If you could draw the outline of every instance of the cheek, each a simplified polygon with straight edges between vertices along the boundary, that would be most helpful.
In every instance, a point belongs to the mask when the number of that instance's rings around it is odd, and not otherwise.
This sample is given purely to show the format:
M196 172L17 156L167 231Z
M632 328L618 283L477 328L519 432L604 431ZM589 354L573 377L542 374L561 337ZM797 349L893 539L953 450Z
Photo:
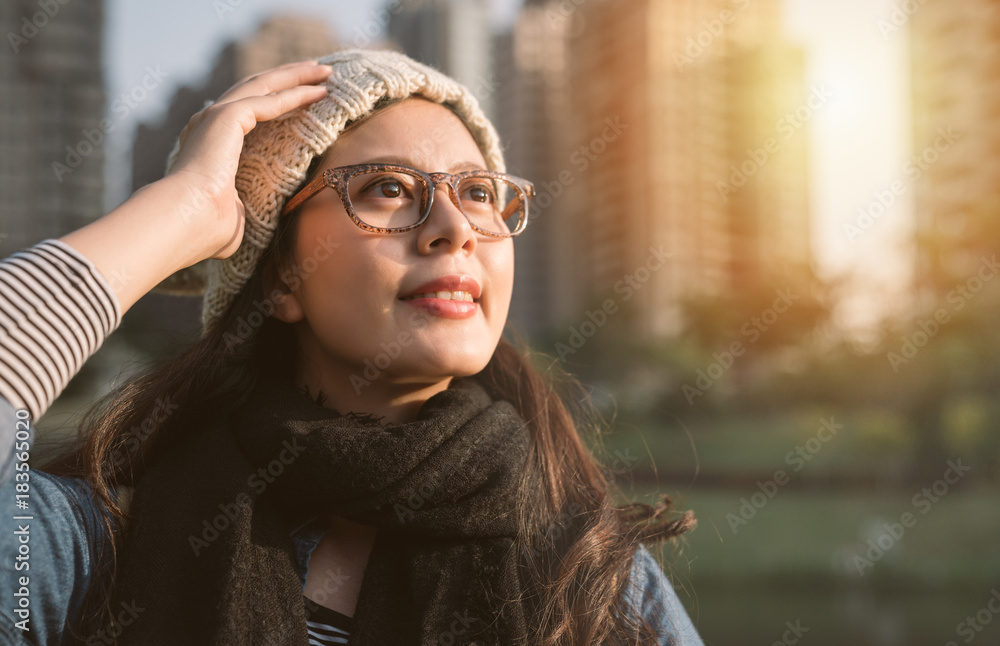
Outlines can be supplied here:
M390 290L387 286L389 282L385 266L373 260L372 255L361 248L345 244L337 255L318 265L314 274L307 279L304 291L306 313L314 317L317 324L356 331L377 329L387 313Z
M296 248L295 263L301 279L300 299L305 317L318 335L323 336L345 332L345 327L350 327L352 308L364 304L360 299L364 292L363 287L358 281L356 246L346 231L330 218L308 217L301 222Z
M483 260L483 267L485 272L490 278L490 287L493 293L492 305L495 310L492 315L500 321L493 320L493 324L502 326L505 321L512 294L514 273L514 255L513 244L509 239L497 244L496 249L491 249L491 253L486 255Z
M498 273L497 275L503 277L507 284L512 284L513 280L514 264L514 251L513 242L509 239L497 242L497 246L493 253L492 270Z

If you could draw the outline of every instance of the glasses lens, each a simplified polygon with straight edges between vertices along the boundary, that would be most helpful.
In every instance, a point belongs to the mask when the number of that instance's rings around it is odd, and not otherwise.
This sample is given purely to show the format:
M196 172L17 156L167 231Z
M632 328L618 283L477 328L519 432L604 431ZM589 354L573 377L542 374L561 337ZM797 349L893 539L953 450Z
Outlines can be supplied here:
M357 217L367 225L382 228L400 228L412 225L419 221L427 191L423 179L416 175L400 171L379 171L359 174L350 178L347 187L351 205Z
M464 178L459 184L459 200L465 214L474 225L487 232L506 235L516 232L524 216L525 205L517 186L507 181L484 176Z

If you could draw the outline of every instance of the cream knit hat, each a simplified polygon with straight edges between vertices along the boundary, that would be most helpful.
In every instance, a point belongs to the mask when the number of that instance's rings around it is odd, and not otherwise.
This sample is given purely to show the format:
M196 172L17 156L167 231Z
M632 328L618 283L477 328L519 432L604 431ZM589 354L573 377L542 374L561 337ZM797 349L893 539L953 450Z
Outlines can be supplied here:
M399 99L417 95L448 106L462 119L479 146L490 170L504 172L505 168L500 141L494 128L480 108L477 100L467 88L440 72L397 52L352 49L335 52L317 60L334 68L325 84L330 89L327 97L298 109L279 119L260 123L245 137L235 181L237 192L245 207L246 224L241 245L235 253L226 259L208 259L175 273L156 287L156 291L175 294L204 294L201 319L203 335L226 309L251 275L273 237L282 207L304 181L311 161L323 153L335 142L347 123L369 113L380 98ZM179 150L179 140L167 158L167 172L172 167Z

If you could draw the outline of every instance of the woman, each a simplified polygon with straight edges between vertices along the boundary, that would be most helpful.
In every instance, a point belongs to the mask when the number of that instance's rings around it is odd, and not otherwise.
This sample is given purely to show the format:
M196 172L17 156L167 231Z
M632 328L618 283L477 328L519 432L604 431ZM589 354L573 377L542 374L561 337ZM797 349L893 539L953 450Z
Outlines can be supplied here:
M466 87L398 53L352 50L282 67L243 80L191 119L170 157L166 175L93 224L20 253L0 264L0 290L10 303L0 367L0 419L6 432L26 416L37 419L132 304L163 280L204 282L203 338L170 362L117 388L86 418L79 446L23 479L28 442L2 464L5 482L30 485L33 518L3 534L3 568L15 562L19 546L8 538L19 529L31 534L31 576L19 598L14 571L3 599L30 599L3 628L26 643L211 644L668 644L702 643L644 542L674 536L694 525L692 515L663 519L670 502L616 509L600 469L582 445L569 410L522 353L502 337L513 284L513 239L526 225L532 185L505 173L499 139ZM31 631L16 625L28 613Z

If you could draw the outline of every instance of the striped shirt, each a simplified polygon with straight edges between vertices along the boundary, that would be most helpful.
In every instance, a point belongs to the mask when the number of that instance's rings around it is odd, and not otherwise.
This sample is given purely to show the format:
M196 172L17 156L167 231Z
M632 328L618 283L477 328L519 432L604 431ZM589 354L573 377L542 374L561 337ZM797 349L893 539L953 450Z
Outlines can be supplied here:
M122 316L117 297L105 279L89 260L70 246L56 239L48 239L29 249L16 252L0 263L0 393L15 407L27 407L34 421L40 418L86 361L120 324Z
M306 609L307 628L309 636L309 642L311 646L326 646L334 644L346 644L349 636L354 627L354 619L329 608L322 606L303 596Z

